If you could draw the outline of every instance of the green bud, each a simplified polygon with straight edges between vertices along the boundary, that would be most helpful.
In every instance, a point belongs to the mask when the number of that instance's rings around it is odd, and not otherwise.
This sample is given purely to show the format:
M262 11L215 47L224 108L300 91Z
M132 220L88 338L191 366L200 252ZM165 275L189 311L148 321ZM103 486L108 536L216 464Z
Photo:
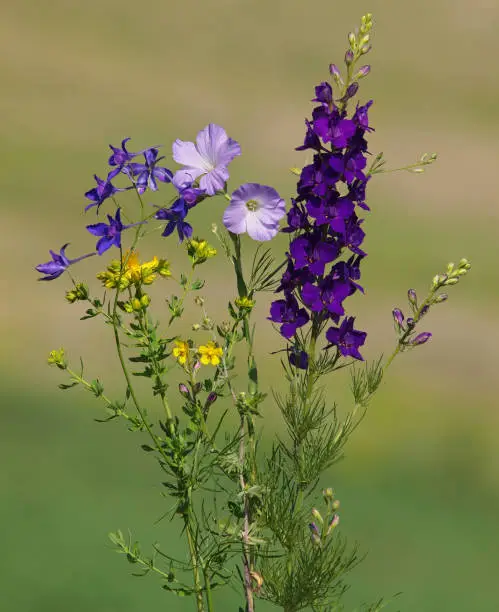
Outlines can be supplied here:
M74 303L77 301L82 301L87 300L89 295L87 285L81 283L76 284L74 289L67 292L65 298L70 303Z
M302 170L296 167L291 167L293 168L290 168L291 173L297 176L300 176L302 171Z
M324 489L322 493L323 495L324 501L327 503L332 502L334 499L334 493L333 489L329 487L329 488Z
M140 303L143 309L147 308L150 304L150 297L148 294L144 294L140 299Z
M194 303L199 306L202 307L204 304L204 298L203 298L200 296L196 296L194 300Z
M446 280L444 284L447 286L450 285L454 285L458 283L459 281L459 279L457 278L451 278L447 280Z
M454 263L452 262L447 265L447 274L451 274L453 272L454 268Z
M324 520L322 516L319 511L315 508L312 508L312 509L311 513L314 518L319 521L322 526L324 524Z
M196 323L192 325L192 330L195 331L199 331L197 330L201 329L201 325L198 323Z
M335 500L332 504L331 508L333 511L337 511L340 507L340 502L339 500Z
M356 50L356 38L355 33L351 32L350 32L348 36L349 43L351 48L353 52L354 51Z
M470 269L471 266L469 262L466 258L462 258L459 263L459 267L462 268Z

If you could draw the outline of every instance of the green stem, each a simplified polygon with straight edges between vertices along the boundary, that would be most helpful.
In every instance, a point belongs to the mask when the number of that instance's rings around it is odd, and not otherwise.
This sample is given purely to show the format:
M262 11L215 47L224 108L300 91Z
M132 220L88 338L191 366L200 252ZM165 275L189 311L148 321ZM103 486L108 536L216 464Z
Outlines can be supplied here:
M190 507L187 514L184 517L185 524L191 560L196 596L196 603L198 612L204 612L204 604L199 569L198 557L194 539L192 532L192 523L190 517Z

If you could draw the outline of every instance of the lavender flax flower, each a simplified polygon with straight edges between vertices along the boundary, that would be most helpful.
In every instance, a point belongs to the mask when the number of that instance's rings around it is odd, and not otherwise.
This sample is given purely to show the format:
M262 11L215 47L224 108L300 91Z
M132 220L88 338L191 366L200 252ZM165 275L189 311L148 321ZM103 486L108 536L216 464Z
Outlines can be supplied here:
M285 201L281 198L276 190L271 187L254 183L245 183L233 192L230 203L223 214L223 223L228 230L235 234L247 233L253 239L259 241L267 241L275 237L279 230L279 221L285 214Z
M60 250L60 253L58 254L51 250L49 252L53 260L39 265L34 268L39 272L46 275L37 279L46 281L55 279L62 275L69 266L83 259L87 258L96 254L95 252L86 254L74 259L70 259L65 255L65 251L69 243L65 243Z
M198 133L195 144L177 139L173 144L173 159L185 167L176 172L173 179L174 185L179 186L187 182L192 183L200 177L199 185L210 197L225 188L225 184L229 177L227 166L236 156L241 154L240 144L228 137L223 128L215 124L211 123Z
M123 225L121 221L121 212L119 207L116 211L115 218L107 214L109 224L104 223L100 223L89 225L85 228L92 234L101 237L96 246L98 254L101 255L113 245L119 248L121 247L121 232L127 229L144 223L144 221L128 225Z

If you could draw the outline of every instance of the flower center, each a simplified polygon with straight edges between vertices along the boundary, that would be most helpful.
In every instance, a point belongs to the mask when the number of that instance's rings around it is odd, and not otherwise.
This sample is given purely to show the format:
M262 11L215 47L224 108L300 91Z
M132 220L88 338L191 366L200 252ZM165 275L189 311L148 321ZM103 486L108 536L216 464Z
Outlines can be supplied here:
M251 199L246 202L246 206L249 211L254 212L259 209L259 204L256 200L252 199Z

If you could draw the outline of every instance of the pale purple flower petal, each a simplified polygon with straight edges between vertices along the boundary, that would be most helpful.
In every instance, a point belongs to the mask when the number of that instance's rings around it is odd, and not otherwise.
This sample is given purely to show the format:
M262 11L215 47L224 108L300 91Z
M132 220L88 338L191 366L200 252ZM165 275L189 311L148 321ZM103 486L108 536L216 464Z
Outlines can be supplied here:
M217 191L223 190L229 177L227 166L236 156L242 154L239 144L228 136L223 128L215 124L210 124L197 134L196 144L176 139L173 145L173 157L175 161L185 167L176 173L173 180L174 184L178 186L188 181L193 181L201 177L200 187L205 190L207 195L213 196Z

